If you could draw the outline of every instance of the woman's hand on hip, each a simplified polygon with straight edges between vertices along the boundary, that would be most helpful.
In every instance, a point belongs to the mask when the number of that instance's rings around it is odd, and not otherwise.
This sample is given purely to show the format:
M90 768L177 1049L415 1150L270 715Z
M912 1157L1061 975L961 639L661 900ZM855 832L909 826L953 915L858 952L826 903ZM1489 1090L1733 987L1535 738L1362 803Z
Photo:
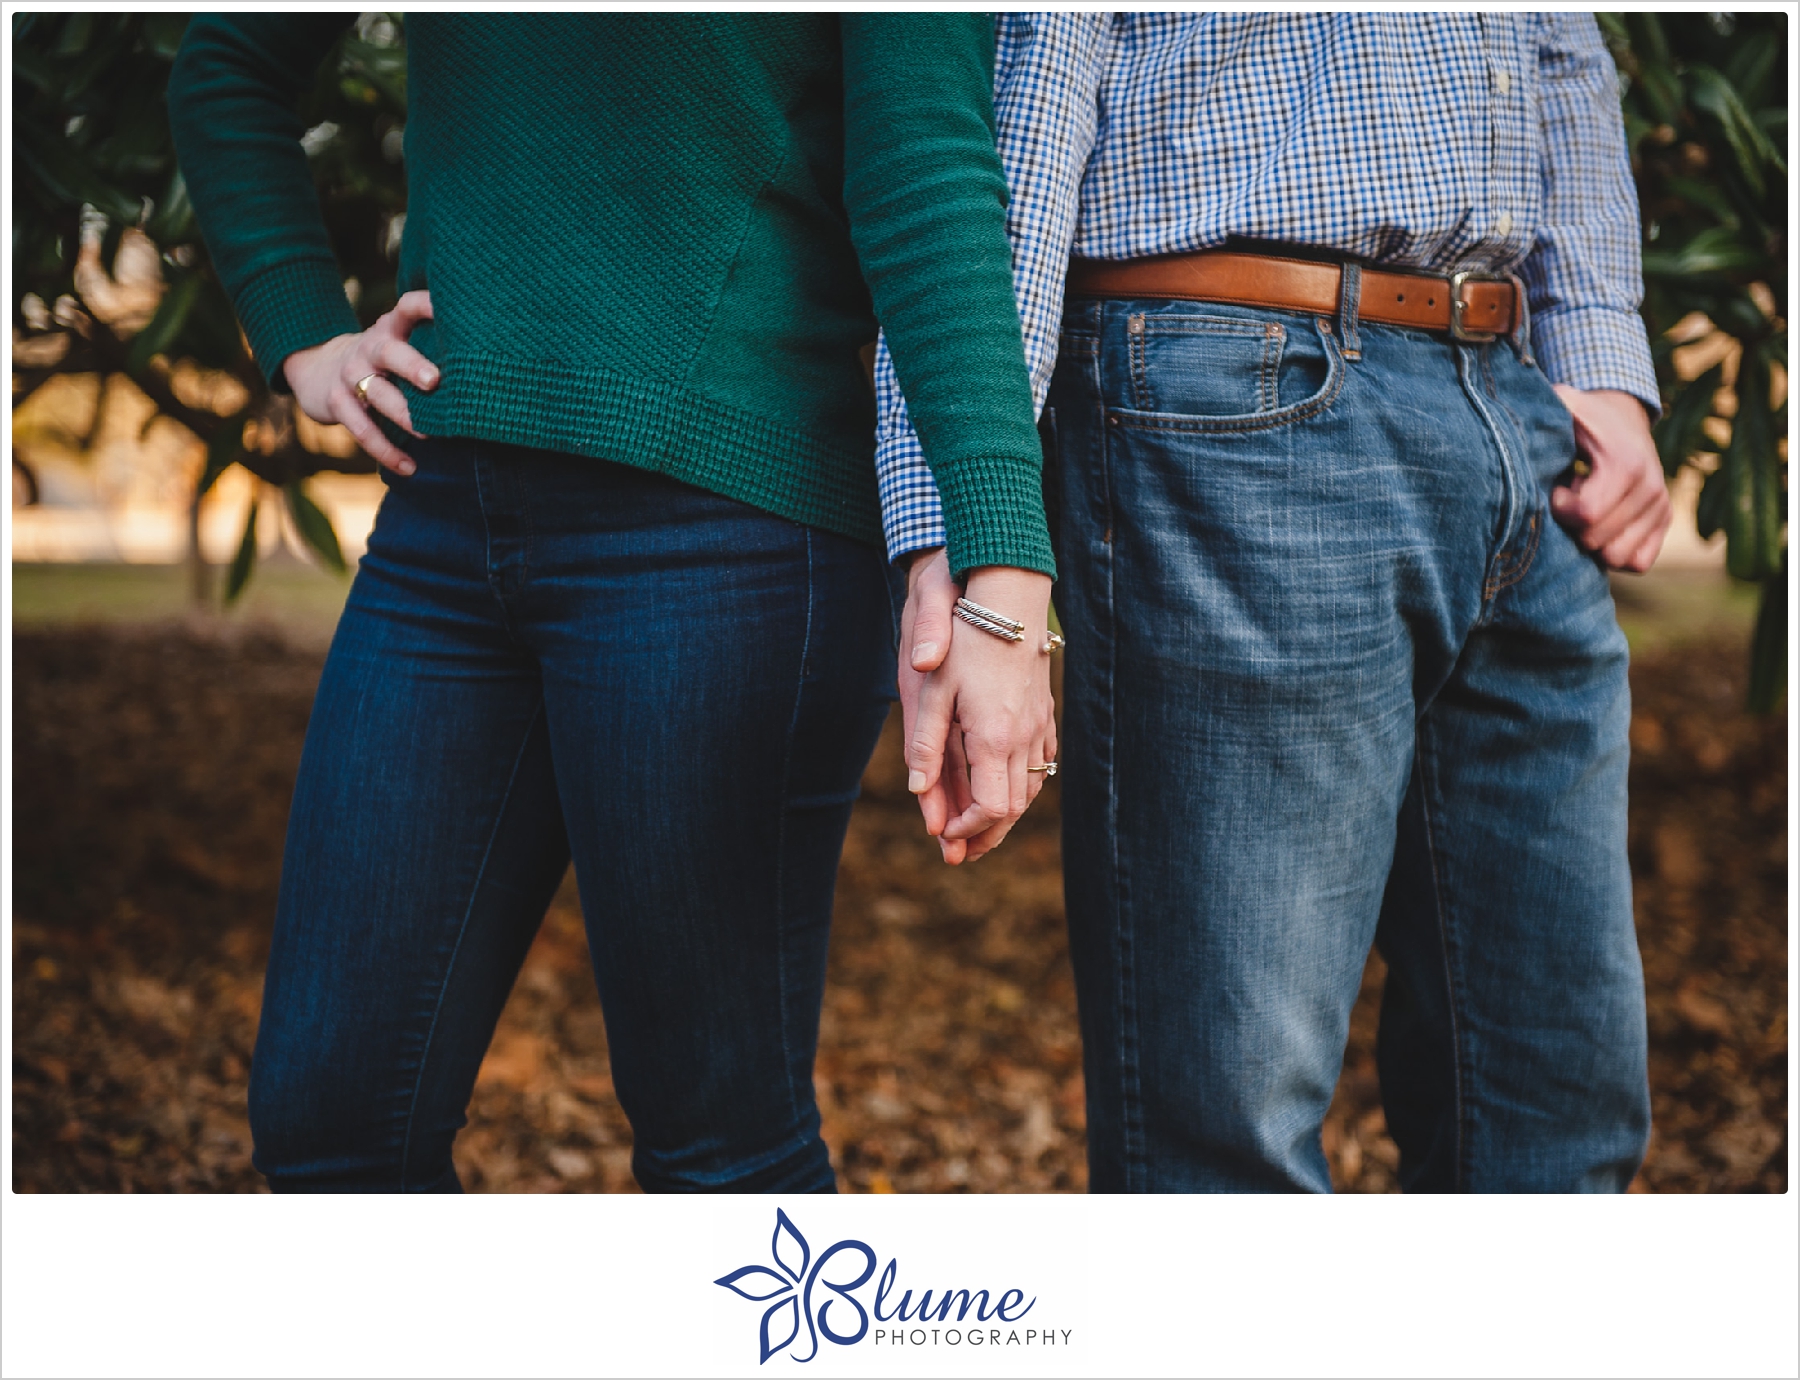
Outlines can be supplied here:
M416 467L412 458L389 441L369 413L372 408L417 438L422 435L413 428L405 398L391 378L402 377L424 391L437 387L439 369L408 343L413 327L433 316L429 292L415 291L403 295L392 309L364 331L343 335L288 356L282 368L300 408L317 423L344 425L362 448L380 464L400 474L411 474Z
M910 789L918 798L928 832L939 838L945 861L954 864L981 856L999 843L1043 787L1043 764L1055 761L1057 742L1046 645L1050 578L1037 572L1003 567L978 568L968 577L968 599L1025 624L1024 640L1011 643L958 620L952 611L962 591L951 578L945 553L941 549L918 556L909 571L909 592L902 627L900 683Z

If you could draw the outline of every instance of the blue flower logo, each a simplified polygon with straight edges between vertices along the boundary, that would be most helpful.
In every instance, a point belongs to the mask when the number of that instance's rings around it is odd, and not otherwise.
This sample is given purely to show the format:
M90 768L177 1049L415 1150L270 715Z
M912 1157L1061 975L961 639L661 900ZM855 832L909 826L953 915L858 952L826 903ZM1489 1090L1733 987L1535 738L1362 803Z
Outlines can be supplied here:
M877 1257L866 1243L848 1239L833 1244L814 1261L808 1243L785 1212L778 1208L770 1250L775 1268L757 1264L744 1266L713 1282L755 1303L774 1300L762 1315L759 1334L760 1364L797 1341L804 1326L808 1340L807 1355L789 1351L791 1360L809 1363L818 1353L818 1334L838 1345L851 1345L861 1340L870 1329L867 1311L850 1293L873 1276ZM824 1277L825 1268L834 1258L846 1254L860 1254L864 1268L854 1279L834 1281ZM858 1315L859 1325L853 1333L840 1333L828 1323L829 1308L841 1301ZM826 1299L813 1311L814 1288L821 1286L836 1297Z

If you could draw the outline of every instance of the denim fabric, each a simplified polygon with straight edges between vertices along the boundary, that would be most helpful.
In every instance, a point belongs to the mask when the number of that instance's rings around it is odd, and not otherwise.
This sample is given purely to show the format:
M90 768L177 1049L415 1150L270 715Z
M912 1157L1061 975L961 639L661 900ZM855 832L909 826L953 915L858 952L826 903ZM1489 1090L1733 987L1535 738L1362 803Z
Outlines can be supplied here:
M634 1126L633 1171L646 1190L832 1190L811 1082L835 870L854 795L893 694L895 629L885 564L879 551L632 468L486 443L436 440L417 446L418 473L393 479L329 655L311 718L294 802L250 1093L256 1164L276 1189L456 1190L451 1150L480 1062L527 948L573 852L620 1101Z
M1070 303L1052 396L1061 609L1069 631L1064 762L1065 870L1085 1050L1092 1186L1098 1190L1329 1190L1319 1131L1339 1072L1360 975L1373 942L1390 964L1378 1046L1382 1091L1406 1189L1420 1190L1621 1190L1636 1171L1648 1134L1645 1016L1626 853L1627 655L1603 571L1546 515L1547 488L1574 458L1571 419L1541 374L1505 343L1460 346L1442 335L1275 311L1159 300Z

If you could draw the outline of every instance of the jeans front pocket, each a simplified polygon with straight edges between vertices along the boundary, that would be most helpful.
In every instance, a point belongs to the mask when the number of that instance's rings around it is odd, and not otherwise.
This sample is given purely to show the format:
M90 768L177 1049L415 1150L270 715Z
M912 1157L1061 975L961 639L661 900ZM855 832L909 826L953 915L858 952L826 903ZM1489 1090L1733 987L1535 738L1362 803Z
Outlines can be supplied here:
M1234 415L1274 410L1279 404L1279 379L1286 329L1280 321L1252 321L1207 314L1137 312L1126 320L1134 410L1209 415Z
M1116 425L1156 429L1223 432L1274 429L1316 414L1331 404L1342 385L1344 368L1331 321L1290 316L1224 308L1216 313L1189 310L1129 311L1123 322L1129 362L1129 388L1112 392L1109 402L1129 400L1127 406L1109 406L1110 421Z

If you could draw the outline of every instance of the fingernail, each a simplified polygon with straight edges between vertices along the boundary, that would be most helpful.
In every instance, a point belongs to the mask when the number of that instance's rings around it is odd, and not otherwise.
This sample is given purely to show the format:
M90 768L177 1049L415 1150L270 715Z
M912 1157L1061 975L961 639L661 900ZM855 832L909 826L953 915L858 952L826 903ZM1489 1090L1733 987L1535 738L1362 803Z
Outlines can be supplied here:
M927 776L921 771L916 769L909 772L908 785L909 792L918 794L927 788Z
M439 379L439 372L434 368L428 368L423 371L421 386L428 387L434 387L437 383Z
M937 655L940 646L935 642L924 642L916 645L913 651L913 661L916 666L919 662L930 660Z
M410 475L416 471L416 464L409 460L400 462L398 466L399 472L404 475Z

